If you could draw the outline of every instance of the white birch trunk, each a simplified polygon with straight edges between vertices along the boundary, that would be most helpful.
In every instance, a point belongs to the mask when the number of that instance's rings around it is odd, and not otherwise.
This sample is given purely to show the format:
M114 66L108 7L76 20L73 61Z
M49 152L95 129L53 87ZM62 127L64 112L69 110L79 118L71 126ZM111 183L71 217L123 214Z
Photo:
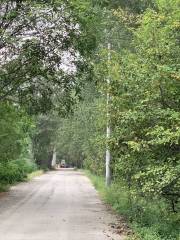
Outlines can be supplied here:
M111 174L110 167L111 155L109 146L108 141L110 137L111 133L110 122L110 95L109 91L110 81L110 73L108 73L107 84L107 129L106 136L107 140L106 147L106 186L109 186L111 182ZM110 64L110 52L111 46L109 42L108 47L108 68L111 66L109 66Z
M52 168L56 168L56 148L53 149L53 154L51 166Z

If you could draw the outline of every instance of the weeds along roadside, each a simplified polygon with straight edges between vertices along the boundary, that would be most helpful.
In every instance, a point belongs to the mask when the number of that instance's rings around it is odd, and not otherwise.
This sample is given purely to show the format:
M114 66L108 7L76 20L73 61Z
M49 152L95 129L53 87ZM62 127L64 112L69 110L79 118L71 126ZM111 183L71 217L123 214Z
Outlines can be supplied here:
M112 184L111 187L107 188L105 186L103 177L94 175L88 171L85 170L85 174L88 176L99 193L104 202L108 204L120 215L124 217L127 221L127 223L134 233L133 235L128 238L128 240L179 240L179 225L180 215L177 213L172 213L168 207L167 203L161 199L148 199L140 197L134 196L130 196L128 189L124 186L122 182Z
M4 163L0 163L0 192L5 192L9 190L10 186L11 186L19 182L28 181L39 175L43 174L44 171L37 168L38 167L34 164L25 160L16 160L8 162Z

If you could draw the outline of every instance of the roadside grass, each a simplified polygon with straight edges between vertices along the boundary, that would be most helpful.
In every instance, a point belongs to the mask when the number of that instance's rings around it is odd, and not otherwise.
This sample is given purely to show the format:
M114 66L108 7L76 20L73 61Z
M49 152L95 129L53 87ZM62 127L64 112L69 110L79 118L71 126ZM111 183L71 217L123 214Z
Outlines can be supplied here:
M20 182L23 182L30 181L34 178L43 174L44 172L44 170L39 170L35 169L31 172L30 170L30 173L20 172L7 172L6 174L4 171L2 175L1 173L0 182L0 193L7 192L11 186L12 186ZM1 170L3 170L2 168Z
M29 181L38 176L40 176L45 172L42 170L38 170L36 171L35 171L27 175L27 181Z
M0 183L0 193L3 192L7 192L8 191L10 186L8 184Z
M149 199L149 200L135 196L130 196L128 191L126 187L121 183L112 183L111 187L107 188L104 183L104 177L96 176L85 170L85 174L89 177L96 189L99 191L100 195L105 202L111 205L112 208L120 215L125 217L130 228L133 230L134 234L127 239L132 240L180 240L180 230L179 232L180 215L177 213L172 213L168 208L168 204L161 199Z

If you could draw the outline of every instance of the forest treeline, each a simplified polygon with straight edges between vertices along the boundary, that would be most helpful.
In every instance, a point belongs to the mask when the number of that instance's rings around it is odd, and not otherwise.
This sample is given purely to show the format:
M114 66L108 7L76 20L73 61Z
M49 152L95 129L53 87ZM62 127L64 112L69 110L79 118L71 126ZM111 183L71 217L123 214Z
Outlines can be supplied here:
M109 189L102 187L107 201L112 204L115 209L126 216L137 235L137 239L150 240L175 240L180 236L178 231L180 186L179 180L180 160L180 84L179 66L180 54L179 48L180 44L180 0L127 0L116 0L108 1L104 0L38 1L13 1L1 1L0 6L0 146L0 185L4 186L25 179L27 174L39 168L50 169L53 152L57 151L57 160L65 159L70 165L88 169L92 174L96 175L94 182L98 185L105 173L105 154L106 146L110 146L111 158L111 170L112 184ZM108 120L111 127L111 136L107 143L106 134L106 125ZM107 92L111 98L108 107L109 115L107 120Z

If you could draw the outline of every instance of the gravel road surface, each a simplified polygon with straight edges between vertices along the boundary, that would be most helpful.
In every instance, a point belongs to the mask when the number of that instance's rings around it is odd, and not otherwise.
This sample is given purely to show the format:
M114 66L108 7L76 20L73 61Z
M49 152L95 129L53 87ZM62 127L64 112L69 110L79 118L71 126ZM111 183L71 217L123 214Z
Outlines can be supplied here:
M117 221L116 217L108 211L104 204L101 201L96 191L90 182L89 179L80 172L71 170L60 170L58 171L50 172L34 179L33 181L19 184L11 188L10 192L5 195L0 197L0 240L120 240L124 238L115 234L109 225Z

